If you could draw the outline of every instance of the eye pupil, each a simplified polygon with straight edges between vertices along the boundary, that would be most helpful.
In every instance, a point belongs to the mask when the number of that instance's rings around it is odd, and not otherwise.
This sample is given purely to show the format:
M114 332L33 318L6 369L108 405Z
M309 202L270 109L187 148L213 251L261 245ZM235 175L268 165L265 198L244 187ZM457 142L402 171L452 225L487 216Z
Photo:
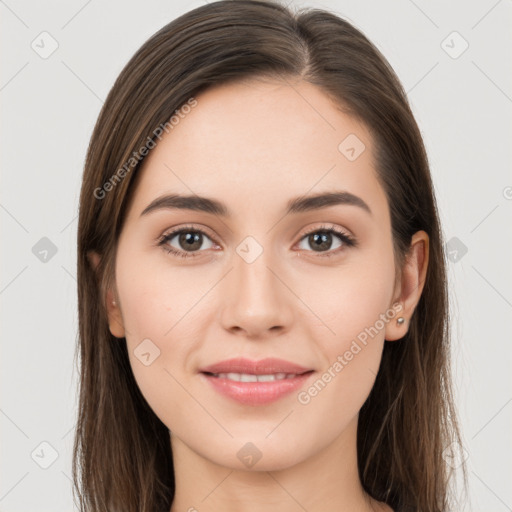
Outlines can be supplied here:
M199 249L202 244L202 234L195 232L184 232L179 235L179 243L184 247L191 249ZM196 244L196 246L193 245Z
M310 235L310 241L314 243L310 244L314 247L322 249L329 250L332 244L332 238L330 241L329 239L332 235L326 232L317 232L317 233ZM329 240L329 242L326 241Z

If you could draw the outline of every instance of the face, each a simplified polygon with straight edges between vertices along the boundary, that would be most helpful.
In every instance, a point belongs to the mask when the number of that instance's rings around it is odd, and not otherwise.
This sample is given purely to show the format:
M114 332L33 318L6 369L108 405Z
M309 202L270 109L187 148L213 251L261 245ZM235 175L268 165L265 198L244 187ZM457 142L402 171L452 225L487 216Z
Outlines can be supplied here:
M214 87L196 97L197 103L149 153L141 170L120 237L116 257L115 296L119 305L108 313L113 335L126 338L133 374L150 407L173 434L199 456L226 467L248 469L242 454L261 454L257 470L278 470L307 460L332 446L345 444L357 424L358 413L372 387L379 367L384 341L396 335L395 272L389 210L384 191L378 182L372 158L373 144L367 129L337 108L317 87L304 83L251 81ZM210 365L238 357L254 361L273 357L301 366L310 372L284 382L249 383L205 375L201 370ZM167 195L206 197L222 204L226 212L166 206L144 212L153 201ZM291 201L332 192L345 193L344 200L288 210Z

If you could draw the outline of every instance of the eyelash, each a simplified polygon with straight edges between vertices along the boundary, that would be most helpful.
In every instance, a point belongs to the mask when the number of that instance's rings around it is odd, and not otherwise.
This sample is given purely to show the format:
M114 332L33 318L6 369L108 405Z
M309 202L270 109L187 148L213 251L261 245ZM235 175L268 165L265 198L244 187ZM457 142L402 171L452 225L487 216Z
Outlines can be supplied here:
M343 245L335 250L334 251L330 250L326 252L319 252L318 257L332 257L337 254L345 248L358 246L355 238L333 227L323 225L310 230L302 235L299 241L314 233L322 233L333 234L339 237ZM202 234L211 239L213 238L202 230L194 227L195 226L186 226L184 227L164 235L158 239L157 245L162 247L166 252L182 258L196 257L195 252L203 252L201 251L190 252L182 251L178 251L174 248L166 244L177 235L190 232Z

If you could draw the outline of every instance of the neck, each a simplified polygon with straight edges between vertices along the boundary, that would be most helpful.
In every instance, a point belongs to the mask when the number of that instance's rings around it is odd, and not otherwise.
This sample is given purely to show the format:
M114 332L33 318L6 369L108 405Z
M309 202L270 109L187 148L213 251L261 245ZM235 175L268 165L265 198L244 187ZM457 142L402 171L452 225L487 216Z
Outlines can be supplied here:
M370 498L363 490L358 476L356 439L357 431L357 416L353 421L332 444L292 467L273 471L243 470L220 466L193 451L181 440L171 433L171 441L176 487L174 500L170 512L212 512L220 510L227 512L258 512L262 510L270 512L296 512L301 509L311 512L366 512L387 511L392 512L390 508Z

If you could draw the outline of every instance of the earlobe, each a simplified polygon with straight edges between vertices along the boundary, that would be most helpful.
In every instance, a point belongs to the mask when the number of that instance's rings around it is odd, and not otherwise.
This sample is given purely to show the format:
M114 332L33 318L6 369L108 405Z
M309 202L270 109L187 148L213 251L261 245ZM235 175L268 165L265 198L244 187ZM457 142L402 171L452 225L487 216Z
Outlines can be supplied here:
M107 293L106 302L108 315L109 325L109 329L112 335L118 338L123 338L125 335L124 323L122 317L118 299L117 300L113 291L109 289Z
M389 322L386 327L385 338L388 341L393 341L401 339L407 333L410 320L419 301L424 287L429 258L429 239L428 234L424 231L418 231L412 236L411 243L403 268L396 300L402 305L402 309L397 316L395 321Z
M106 305L110 333L117 338L123 338L125 335L124 325L119 306L119 301L115 298L115 293L112 289L108 289L106 297ZM89 251L87 254L88 259L95 272L102 257L95 251Z

